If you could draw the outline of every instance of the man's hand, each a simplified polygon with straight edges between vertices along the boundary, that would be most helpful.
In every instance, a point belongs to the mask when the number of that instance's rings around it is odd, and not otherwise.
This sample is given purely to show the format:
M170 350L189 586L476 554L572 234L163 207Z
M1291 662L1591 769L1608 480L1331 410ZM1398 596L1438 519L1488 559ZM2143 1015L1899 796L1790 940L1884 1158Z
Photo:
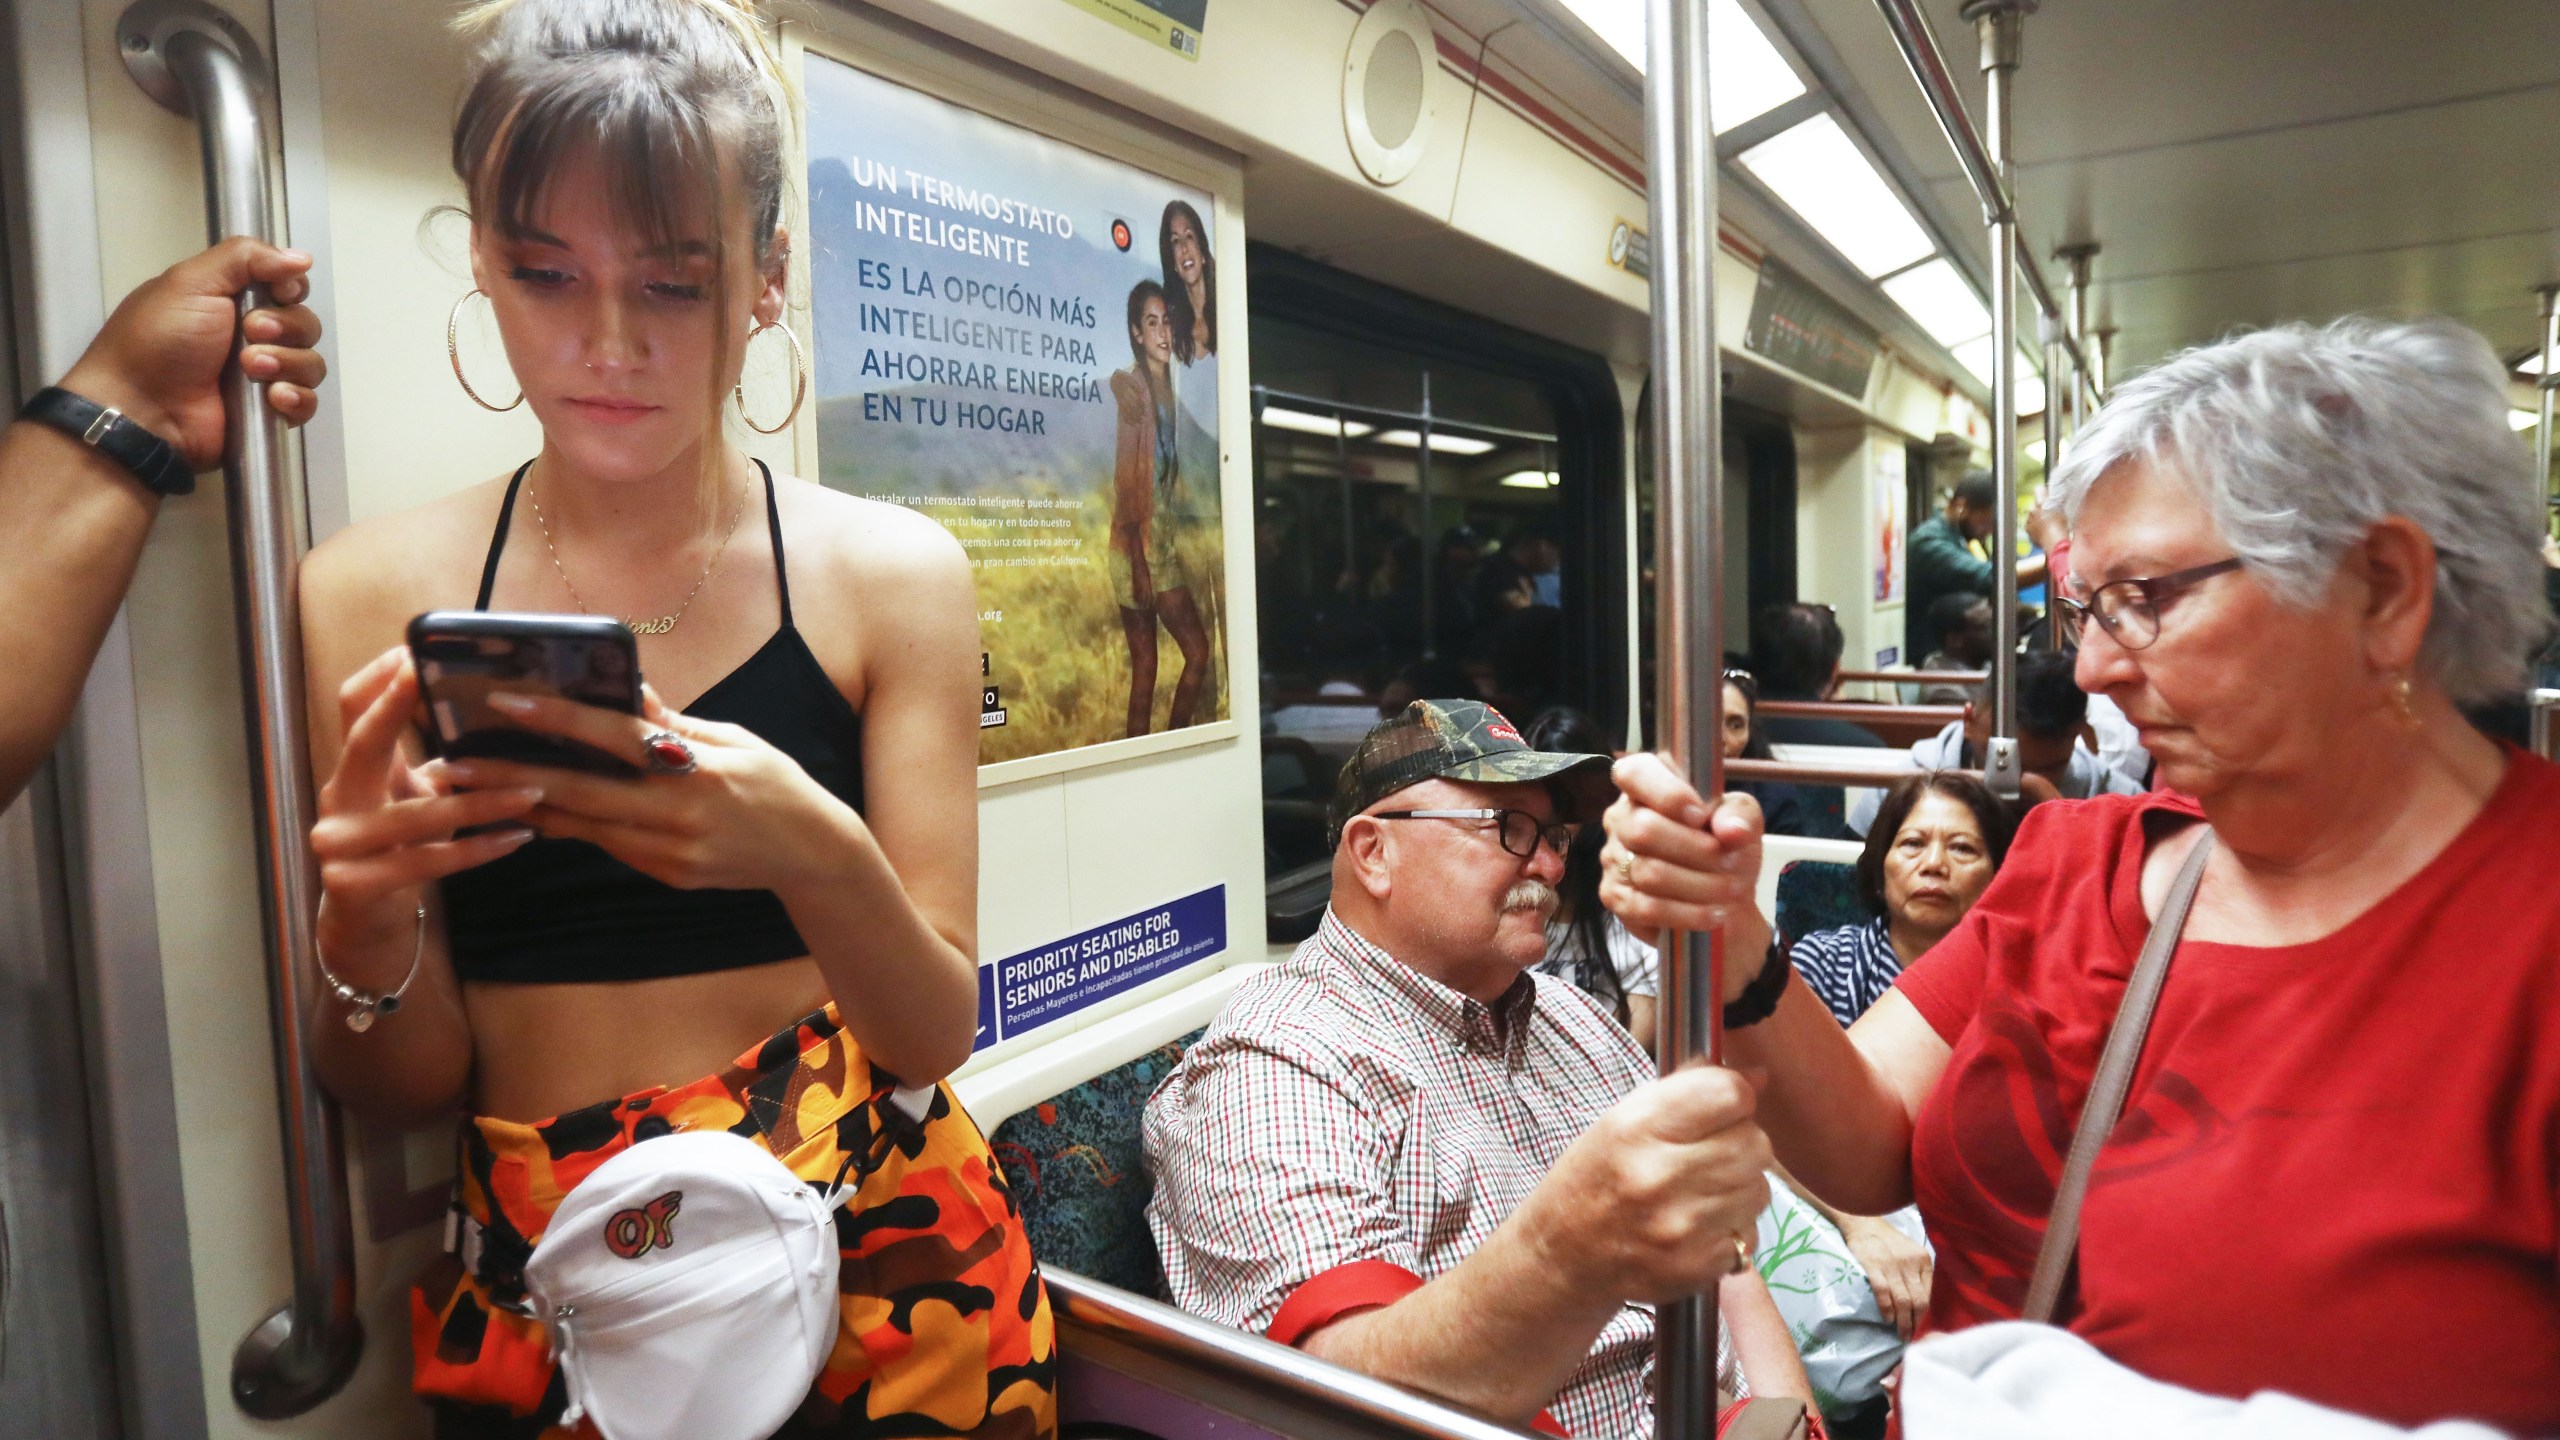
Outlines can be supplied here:
M1929 1250L1884 1218L1843 1215L1838 1228L1849 1251L1867 1277L1883 1318L1906 1340L1911 1339L1927 1311L1934 1265Z
M1698 1066L1646 1083L1600 1116L1566 1151L1516 1215L1524 1238L1583 1291L1613 1299L1658 1302L1711 1291L1742 1263L1768 1195L1764 1173L1770 1163L1768 1143L1751 1120L1754 1100L1750 1086L1730 1070Z
M240 363L249 378L266 383L269 402L281 417L297 426L316 414L315 388L325 376L325 364L316 350L321 325L305 304L311 256L235 236L178 264L130 292L62 382L62 387L120 411L176 446L192 470L208 470L221 463L225 419L220 383L237 331L247 342ZM271 303L241 318L235 297L253 284L265 287Z

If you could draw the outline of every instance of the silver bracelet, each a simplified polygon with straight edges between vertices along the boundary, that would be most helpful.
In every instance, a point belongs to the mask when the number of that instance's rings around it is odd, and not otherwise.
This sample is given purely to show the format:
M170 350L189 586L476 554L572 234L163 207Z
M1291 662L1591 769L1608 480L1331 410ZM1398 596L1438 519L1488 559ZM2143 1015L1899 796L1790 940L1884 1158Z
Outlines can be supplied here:
M361 1034L369 1030L378 1016L396 1013L402 1006L404 995L416 977L422 956L427 914L425 905L420 903L415 912L416 936L408 972L396 988L386 993L361 991L347 984L332 973L315 942L313 959L321 977L337 1000L349 1007L343 1021L351 1031Z

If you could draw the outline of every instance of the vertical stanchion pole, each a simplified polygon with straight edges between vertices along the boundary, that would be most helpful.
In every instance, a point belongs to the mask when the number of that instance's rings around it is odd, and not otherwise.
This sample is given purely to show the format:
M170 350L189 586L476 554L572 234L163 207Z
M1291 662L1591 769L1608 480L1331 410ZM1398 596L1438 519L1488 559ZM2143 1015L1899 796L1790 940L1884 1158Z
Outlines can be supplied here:
M2065 329L2074 350L2085 360L2092 342L2087 327L2087 295L2094 259L2102 248L2094 241L2059 247L2053 257L2066 266L2067 282ZM2094 387L2083 389L2095 377L2082 374L2074 376L2069 401L2072 432L2076 435L2086 421L2088 413L2085 397L2094 392ZM2048 467L2054 458L2049 447Z
M2015 799L2021 778L2017 742L2016 652L2019 640L2016 573L2018 526L2018 455L2016 407L2018 226L2011 154L2012 122L2011 84L2018 64L2023 18L2038 7L2038 0L1966 0L1961 15L1977 26L1987 91L1986 140L1997 185L1998 204L1987 208L1992 244L1992 315L1994 326L1993 412L1994 468L1999 510L1994 547L1996 644L1993 665L1993 733L1987 744L1984 779L1995 794Z
M2099 405L2103 405L2111 385L2111 351L2119 329L2111 326L2094 331L2095 349L2089 356L2092 366L2092 386L2093 396Z
M1721 589L1714 572L1721 555L1719 361L1712 303L1715 238L1715 159L1709 123L1706 0L1649 0L1646 108L1649 208L1653 239L1651 342L1658 575L1658 732L1660 745L1710 798L1721 793ZM1714 1434L1717 1324L1714 1292L1657 1308L1656 1440L1704 1440ZM1715 935L1665 932L1656 1057L1665 1074L1697 1058L1720 1059L1720 946Z
M2560 283L2537 286L2542 324L2539 373L2537 385L2539 401L2535 448L2538 504L2543 507L2547 527L2548 508L2553 495L2553 463L2555 395L2560 395L2560 375L2555 375L2555 365L2560 363Z
M1421 372L1421 403L1417 434L1417 463L1420 548L1418 571L1421 592L1423 655L1427 658L1436 658L1436 590L1435 586L1436 544L1432 526L1432 456L1433 422L1430 373L1427 369Z

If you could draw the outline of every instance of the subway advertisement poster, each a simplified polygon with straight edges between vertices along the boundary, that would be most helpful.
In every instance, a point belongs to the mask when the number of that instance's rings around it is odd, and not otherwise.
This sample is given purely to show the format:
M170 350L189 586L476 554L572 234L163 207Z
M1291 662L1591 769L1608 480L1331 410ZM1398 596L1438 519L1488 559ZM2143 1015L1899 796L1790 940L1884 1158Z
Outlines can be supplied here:
M808 179L820 479L839 490L920 510L948 528L970 555L981 611L981 764L1027 759L1229 718L1218 429L1218 330L1210 195L809 53L807 59Z

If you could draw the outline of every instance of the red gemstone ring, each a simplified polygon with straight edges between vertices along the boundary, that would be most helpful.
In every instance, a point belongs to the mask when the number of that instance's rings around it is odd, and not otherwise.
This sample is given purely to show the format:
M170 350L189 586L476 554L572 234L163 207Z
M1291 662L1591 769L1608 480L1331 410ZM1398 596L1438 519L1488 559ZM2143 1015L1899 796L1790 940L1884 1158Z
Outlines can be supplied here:
M697 767L697 759L689 744L673 732L661 730L646 736L642 743L648 771L655 774L684 774L693 772Z

